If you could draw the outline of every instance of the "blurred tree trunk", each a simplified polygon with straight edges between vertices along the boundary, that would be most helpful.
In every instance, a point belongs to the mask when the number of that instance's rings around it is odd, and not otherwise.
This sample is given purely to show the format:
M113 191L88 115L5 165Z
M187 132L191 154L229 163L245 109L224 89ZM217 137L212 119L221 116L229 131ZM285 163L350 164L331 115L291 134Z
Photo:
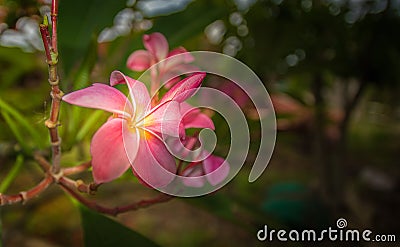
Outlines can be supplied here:
M347 142L348 130L352 114L353 114L356 107L361 98L362 95L365 90L366 86L366 83L362 82L361 81L357 90L354 94L355 95L348 95L352 93L351 92L349 93L347 89L343 94L345 104L344 105L344 116L339 126L340 136L338 144L340 148L338 149L343 151L345 151L347 147Z
M328 201L330 205L334 205L337 197L335 191L334 178L335 180L334 174L327 143L324 132L325 132L325 124L326 120L325 107L325 101L323 97L323 91L324 83L321 74L317 74L314 78L312 86L312 90L314 97L315 101L314 114L314 138L313 142L314 150L314 157L315 163L319 170L319 174L321 188L320 188L323 195Z
M360 82L356 92L349 92L349 88L345 87L343 94L344 102L344 107L343 109L344 115L342 120L339 124L339 138L335 145L335 152L334 161L337 172L338 179L336 188L341 195L345 194L346 185L347 185L349 181L348 178L351 173L348 160L348 144L349 128L354 111L360 100L365 90L366 86L366 82ZM340 206L344 206L345 201L340 201ZM343 200L345 199L342 197Z
M345 190L348 179L347 152L348 132L350 121L355 109L361 98L366 87L366 82L361 82L355 92L351 92L349 87L344 87L343 98L344 104L343 111L344 113L343 118L339 124L339 139L335 141L329 140L326 135L326 126L327 120L326 103L323 94L324 84L323 77L320 73L314 76L312 86L312 90L315 101L314 113L313 146L315 163L319 170L319 175L322 195L326 198L328 204L332 206L332 210L337 212L345 209Z

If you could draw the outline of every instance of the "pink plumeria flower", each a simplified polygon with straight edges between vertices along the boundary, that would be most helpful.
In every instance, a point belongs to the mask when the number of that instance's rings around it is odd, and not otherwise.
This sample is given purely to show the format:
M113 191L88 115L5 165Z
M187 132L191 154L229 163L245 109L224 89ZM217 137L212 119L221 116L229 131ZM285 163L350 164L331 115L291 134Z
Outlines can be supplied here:
M180 110L182 117L182 124L183 128L187 129L188 128L208 128L214 130L215 130L215 127L213 122L211 118L207 115L201 112L200 108L196 108L185 102L184 102L180 104Z
M191 187L203 187L206 180L213 186L216 186L225 180L229 174L230 166L228 162L221 157L211 154L206 151L202 151L195 159L203 160L190 163L182 173L182 175L189 178L183 178L184 185ZM180 128L180 133L185 132L186 129L193 128L207 128L215 130L214 124L211 118L206 114L202 113L200 109L192 106L185 102L180 103L180 110L182 117ZM181 152L182 157L186 156L187 150L193 148L198 141L197 137L183 135L180 139L176 139L170 146L175 152ZM174 88L179 87L179 83L171 88L170 92L178 91ZM161 100L161 102L166 99L167 93ZM186 92L189 93L194 89L189 90L189 86Z
M181 117L179 104L193 95L193 89L198 88L205 77L205 73L197 73L179 82L169 91L165 95L162 101L155 106L151 107L149 94L144 84L125 75L115 70L110 76L110 86L103 84L94 84L90 87L73 92L64 96L63 100L71 104L90 108L101 109L113 113L112 117L96 132L92 139L91 148L93 176L96 183L103 183L111 181L119 177L130 167L140 180L151 187L163 187L170 183L174 178L176 171L175 159L168 151L162 138L163 135L177 136ZM127 84L131 100L112 86L117 84Z
M212 130L216 130L214 124L211 118L207 114L202 113L200 109L192 106L185 102L181 102L180 107L181 119L179 127L179 137L171 138L167 139L167 141L171 150L180 157L187 159L187 155L189 150L195 144L197 139L186 135L186 129L194 128L199 129L207 128ZM196 155L196 157L191 157L197 160L207 157L205 156L200 156Z
M152 78L157 82L152 82L158 86L161 81L168 81L164 86L168 89L179 80L179 75L188 71L194 71L198 69L190 64L194 59L186 50L184 47L179 47L169 51L169 45L164 35L160 33L153 33L148 35L143 35L143 42L146 50L137 50L130 55L127 61L127 67L134 71L143 71L149 68L155 64L157 64L157 78ZM174 55L184 54L180 56L176 56ZM163 61L164 59L168 60Z
M137 50L130 55L127 61L127 67L135 71L143 71L158 63L158 74L162 77L158 80L165 81L163 78L167 78L168 82L164 86L168 89L177 81L179 81L179 75L188 71L193 71L198 69L195 67L188 64L195 59L182 47L178 47L169 52L169 45L165 36L160 33L153 33L148 35L143 35L143 41L144 45L147 50ZM182 122L185 128L208 128L215 129L211 119L207 115L200 113L200 109L191 107L188 103L181 103L181 112L183 117ZM180 54L184 54L184 55L173 57ZM167 95L162 98L165 100ZM171 92L176 91L172 89Z
M221 157L215 155L209 154L205 154L208 156L201 162L196 162L190 163L182 173L182 175L189 178L183 178L183 182L186 186L193 187L203 187L207 180L213 187L221 183L226 179L229 174L230 168L229 164L226 160Z
M225 180L229 174L230 166L228 162L221 157L211 154L206 151L203 151L194 158L197 160L199 159L203 161L199 161L192 162L183 170L182 175L189 178L183 178L183 184L190 187L204 187L206 179L212 186L216 186ZM194 128L207 128L215 130L214 124L210 117L200 111L200 109L193 107L184 101L181 105L180 109L182 116L181 125L180 127L185 129ZM192 149L198 141L198 137L188 136L184 136L180 139L170 144L170 148L174 149L174 152L181 153L182 157L188 156L187 150Z

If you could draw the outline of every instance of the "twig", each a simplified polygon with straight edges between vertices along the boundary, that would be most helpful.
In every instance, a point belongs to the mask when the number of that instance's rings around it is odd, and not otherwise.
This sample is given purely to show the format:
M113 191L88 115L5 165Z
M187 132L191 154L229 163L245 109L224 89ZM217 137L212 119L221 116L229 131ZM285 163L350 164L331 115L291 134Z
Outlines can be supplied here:
M63 93L59 88L59 79L57 69L58 60L57 37L57 26L58 4L58 0L52 0L51 17L52 23L52 27L51 40L49 37L49 28L47 18L44 18L44 23L40 25L40 29L42 38L44 44L46 56L46 61L48 65L49 77L48 81L51 86L51 90L50 94L52 99L50 114L49 119L45 121L45 125L49 130L52 149L52 169L54 173L60 173L60 169L61 147L60 149L61 140L58 133L58 119L60 108L60 104Z
M26 192L21 192L17 194L13 195L2 195L0 192L0 206L7 204L13 204L21 202L25 202L34 197L40 194L45 191L48 186L53 183L63 183L78 190L78 191L90 194L94 194L97 189L99 185L92 183L87 185L81 180L76 181L66 177L66 175L75 174L82 171L90 167L90 161L81 164L75 167L72 167L60 170L58 173L54 173L51 169L51 165L40 153L35 153L33 156L36 161L40 166L45 173L46 173L46 177L37 185L33 188Z
M0 194L0 206L11 204L20 203L18 202L24 203L29 200L37 196L47 189L49 185L53 183L54 181L53 177L48 173L42 181L37 185L31 189L27 191L23 191L18 193L19 194L11 195L6 195Z
M85 171L89 168L91 167L91 161L88 161L81 164L71 167L64 168L62 169L63 175L67 176L77 174ZM51 166L51 165L41 154L37 153L36 152L33 156L36 161L40 166L44 172L48 172Z
M109 215L114 216L130 211L134 211L139 209L148 207L155 204L162 203L166 202L174 198L173 196L162 194L152 199L143 200L130 204L123 206L111 207L107 207L100 205L93 201L90 201L86 198L76 192L72 187L65 184L60 184L64 190L76 199L81 203L87 207L98 212Z
M75 174L80 173L85 171L89 168L91 167L91 161L88 161L76 166L65 168L63 170L64 175L66 175L66 176Z
M134 211L139 209L148 207L155 204L166 202L174 198L173 196L162 194L154 198L143 200L123 206L111 207L107 207L100 205L93 201L90 201L78 193L78 192L90 194L94 194L100 185L94 183L86 184L81 180L74 180L65 176L68 175L75 174L83 171L90 167L91 162L86 162L77 166L63 169L56 173L52 171L50 163L42 156L38 153L34 153L34 158L41 167L46 173L45 177L38 185L27 191L23 191L13 195L4 195L0 193L0 206L10 204L23 203L39 195L47 189L49 185L56 183L60 185L64 190L80 202L89 208L98 212L113 216L130 211Z
M52 36L51 43L53 51L56 54L58 54L57 41L57 29L58 11L58 0L52 0L51 16L52 26Z
M34 156L34 158L36 161L40 166L44 172L48 172L51 166L51 164L41 155L37 153L35 153Z
M52 59L50 53L50 37L48 27L48 23L46 15L44 18L44 23L42 24L40 24L40 31L43 43L45 49L46 59L47 61L51 61Z
M98 184L93 183L89 184L85 184L82 180L74 180L64 176L63 176L59 179L58 183L63 186L67 186L69 188L74 188L80 192L82 193L93 194L96 192L99 186Z
M87 193L92 194L96 191L99 185L92 183L88 185L86 184L81 180L73 180L67 177L66 176L75 174L87 170L91 165L91 161L83 163L79 165L72 167L61 169L59 173L55 174L50 170L51 166L49 162L41 155L39 153L35 153L34 158L41 167L44 172L49 172L50 174L57 183L64 183L70 185L71 185L77 189L78 189L78 191Z
M130 211L134 211L142 208L146 208L150 206L155 204L167 202L176 197L170 196L171 195L162 194L152 199L147 199L136 202L135 203L124 206L118 207L115 208L116 212L116 215L122 213Z

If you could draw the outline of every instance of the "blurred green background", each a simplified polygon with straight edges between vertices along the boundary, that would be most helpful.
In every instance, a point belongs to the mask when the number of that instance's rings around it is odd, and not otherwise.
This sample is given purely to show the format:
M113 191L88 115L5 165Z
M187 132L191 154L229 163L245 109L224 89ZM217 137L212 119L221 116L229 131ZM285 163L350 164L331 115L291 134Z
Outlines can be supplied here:
M105 219L81 209L56 185L24 205L14 205L1 208L2 239L4 246L84 246L84 236L87 245L105 246L116 238L127 246L145 246L135 240L145 237L162 246L311 246L303 242L258 242L256 234L265 224L274 229L323 229L336 226L336 219L345 218L352 229L371 229L374 234L400 234L400 172L399 165L400 139L400 0L182 0L84 0L60 0L59 15L59 40L62 89L65 93L87 86L94 82L107 82L111 71L119 70L136 78L140 75L125 68L125 61L132 51L143 48L141 37L144 33L161 32L167 37L171 48L183 45L188 51L205 50L221 52L235 57L249 66L261 78L269 92L276 111L278 131L275 151L266 171L255 183L248 183L247 178L257 151L260 127L252 112L252 105L240 92L230 91L247 115L251 130L252 144L245 166L233 181L216 193L199 198L179 199L113 218L142 236L132 237L117 225L106 229L102 225L112 224ZM42 150L49 156L48 138L44 123L50 108L50 100L46 66L37 25L49 10L49 0L0 0L0 192L10 194L33 187L43 175L32 159L32 150ZM71 166L90 159L89 148L91 136L109 116L105 113L62 104L60 129L63 142L62 166ZM119 205L149 197L156 193L139 184L129 172L117 181L103 186L94 198L108 205ZM365 242L340 242L340 246L376 246ZM222 82L208 80L208 86L222 87ZM227 144L221 141L217 151L223 154ZM217 136L227 135L226 128L217 128ZM321 246L338 246L336 242L317 243ZM215 116L216 126L223 126L223 120ZM82 174L85 181L91 181L91 173Z

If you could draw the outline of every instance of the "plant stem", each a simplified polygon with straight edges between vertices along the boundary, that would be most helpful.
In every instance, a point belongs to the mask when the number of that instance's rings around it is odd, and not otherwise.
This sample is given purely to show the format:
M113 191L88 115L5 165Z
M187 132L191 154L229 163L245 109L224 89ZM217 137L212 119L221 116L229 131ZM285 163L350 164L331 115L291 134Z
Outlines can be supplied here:
M44 172L50 171L49 170L51 166L51 165L44 157L37 153L35 153L34 156L34 158L36 161L40 166Z
M23 191L13 195L4 195L0 193L0 206L1 206L9 204L13 204L21 202L23 203L37 196L47 189L49 185L53 183L54 181L53 177L50 174L46 174L45 178L37 185L31 189L27 191Z
M52 160L53 168L52 168L55 173L58 173L60 169L61 147L60 149L61 139L59 138L57 126L58 128L58 115L60 104L61 98L62 97L56 96L60 94L55 94L56 90L60 92L57 85L56 87L52 87L52 94L51 92L52 98L51 113L50 118L46 121L46 125L49 129L52 148Z
M59 173L60 171L61 147L60 149L61 141L58 132L58 125L59 127L58 119L60 108L61 99L63 94L59 87L59 78L57 70L58 60L57 35L57 27L58 5L58 0L52 0L51 17L52 23L52 27L51 40L49 34L49 29L48 22L46 18L44 19L44 23L40 25L40 29L42 38L44 44L46 56L46 61L48 65L49 77L48 81L51 86L51 90L50 94L52 99L50 114L49 119L44 123L49 130L52 149L52 167L53 173Z
M143 208L160 203L166 202L174 198L173 196L162 194L154 198L142 200L128 205L113 207L106 207L89 200L81 195L80 193L94 194L100 185L94 183L86 184L81 180L76 181L65 176L78 173L87 170L91 165L91 161L83 163L74 167L65 168L56 173L51 170L51 165L43 156L38 153L34 153L34 158L46 174L45 178L38 184L30 190L20 192L14 195L5 195L0 193L0 206L10 204L23 203L39 195L47 189L49 185L56 183L61 186L64 190L81 203L95 211L113 216L130 211L134 211Z
M72 167L64 168L63 170L63 174L66 176L75 174L83 172L88 170L91 166L91 161L89 161Z
M124 212L134 211L139 209L148 207L155 204L166 202L174 198L173 196L162 194L154 198L142 200L134 203L123 206L111 207L107 207L100 205L93 201L90 201L86 198L76 192L71 186L60 181L60 184L64 190L81 203L87 207L98 212L109 215L113 216L117 216L119 214L126 213Z
M57 29L58 11L58 0L52 0L51 16L52 26L52 32L51 45L54 53L57 54L58 54L58 50L57 45L58 47L57 40Z
M40 31L44 47L47 61L51 61L52 60L50 52L50 37L47 22L48 21L44 21L44 24L40 24ZM45 15L45 20L47 20L46 17Z
M89 161L78 165L70 167L64 168L62 170L62 174L65 176L72 175L83 172L90 168L91 166L91 161ZM35 153L34 156L33 156L36 161L41 167L44 172L50 171L49 170L51 165L41 154L37 153Z
M76 181L64 176L63 176L59 179L58 183L63 186L65 186L69 188L74 188L80 192L83 193L91 194L95 194L99 185L98 185L94 183L89 184L85 184L82 180L78 180Z

